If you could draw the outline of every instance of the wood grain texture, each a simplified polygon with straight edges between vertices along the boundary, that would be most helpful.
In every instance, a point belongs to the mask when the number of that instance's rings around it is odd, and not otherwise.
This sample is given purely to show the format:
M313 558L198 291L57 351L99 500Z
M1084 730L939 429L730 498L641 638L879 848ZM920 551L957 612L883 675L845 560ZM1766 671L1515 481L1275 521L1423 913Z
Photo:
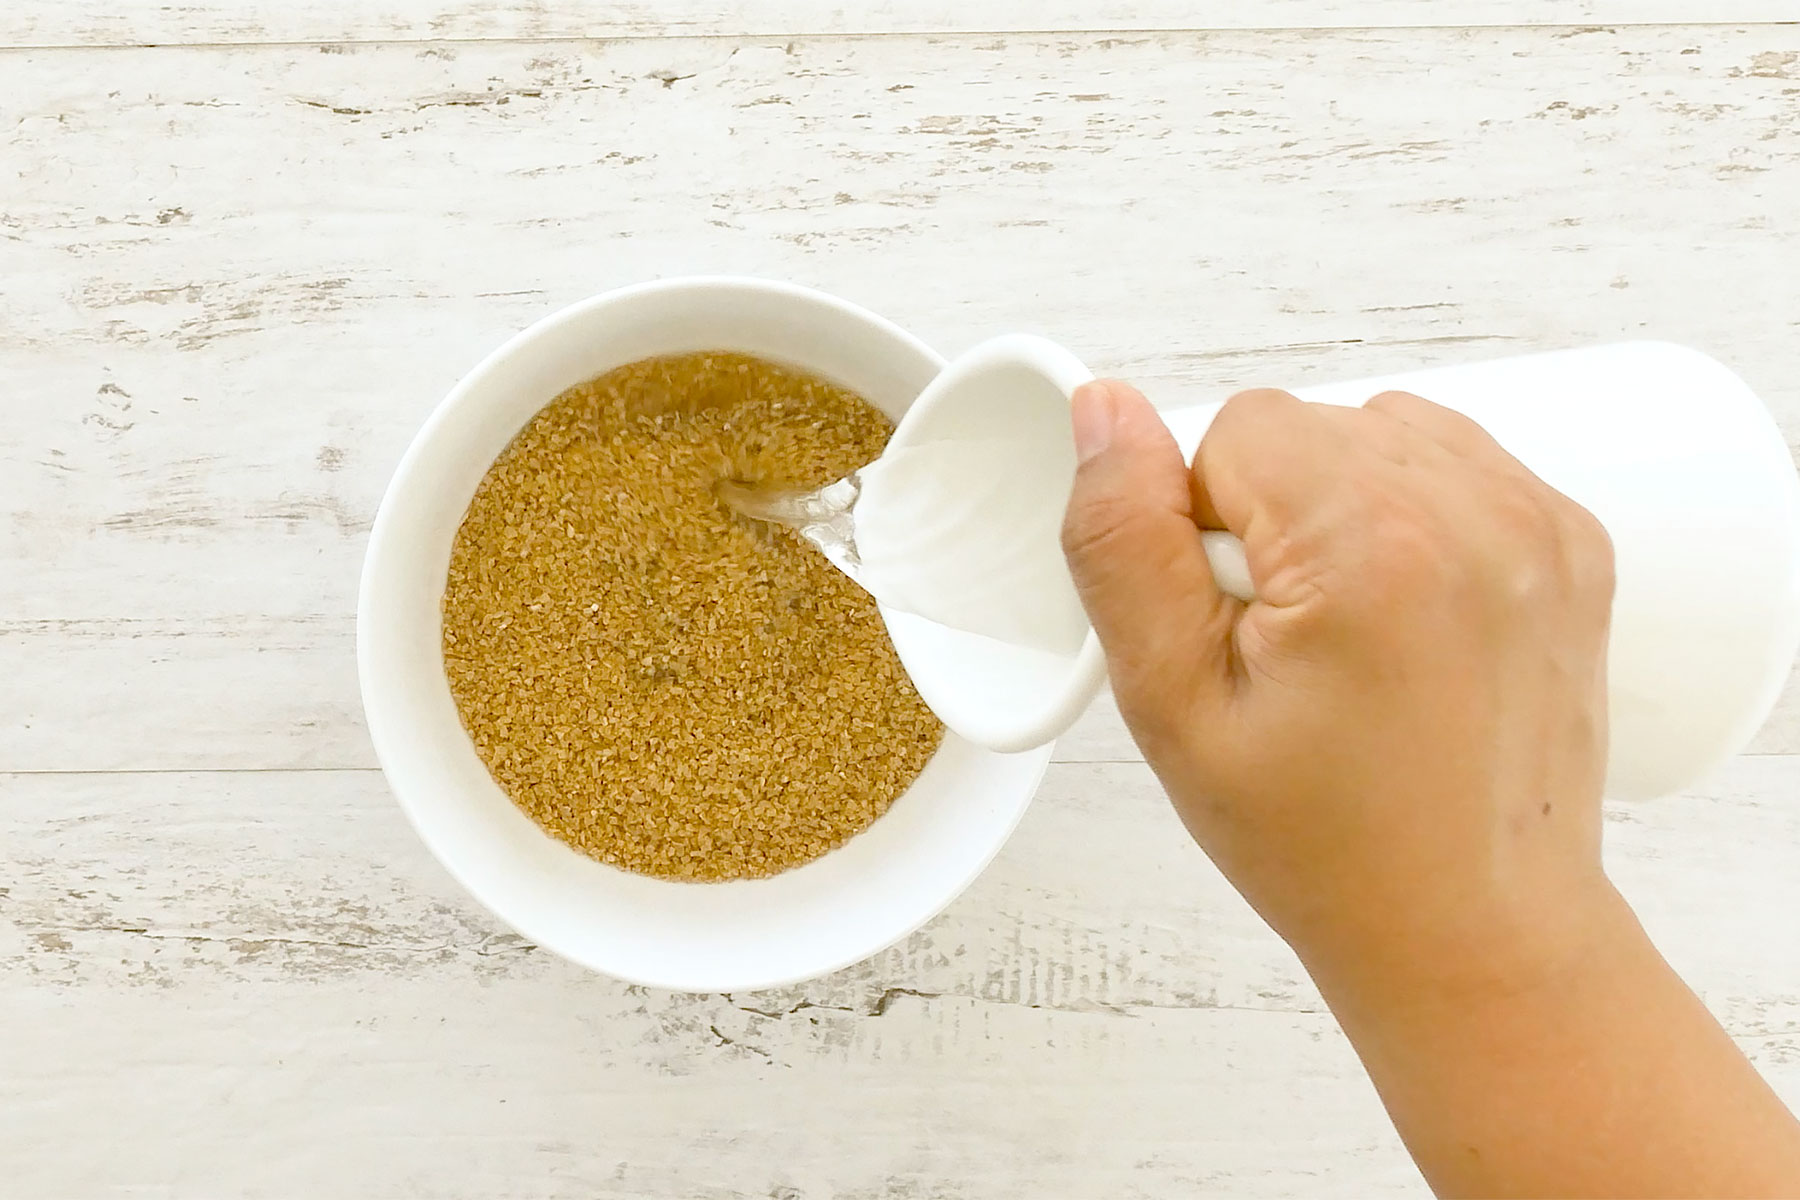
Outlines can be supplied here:
M336 0L299 6L262 0L200 0L173 6L159 0L20 0L0 11L0 45L32 47L480 40L524 40L720 36L787 36L1039 32L1131 32L1192 29L1253 30L1633 25L1790 23L1800 18L1791 0L1234 0L1198 5L1175 0L984 0L979 5L946 0L872 0L847 5L836 0L660 0L598 5L571 0L539 0L481 3L468 0Z
M275 772L11 777L0 782L0 1022L34 1035L11 1040L0 1078L0 1151L17 1194L571 1194L613 1196L1131 1196L1204 1187L1237 1195L1417 1194L1421 1189L1352 1054L1297 965L1188 842L1141 764L1057 766L1001 859L945 915L895 949L831 978L759 995L668 995L611 983L550 958L482 915L430 862L372 772ZM1788 1099L1800 1099L1800 939L1782 915L1799 909L1800 759L1752 756L1694 796L1611 813L1607 828L1612 869L1661 945ZM66 1131L72 1122L113 1130L102 1153L69 1155Z
M1787 20L1787 2L1271 0L1176 13L1164 3L1006 6L689 3L648 6L80 3L0 10L0 43L382 41L389 44L0 51L0 148L18 180L0 203L0 827L0 1150L9 1194L918 1197L1422 1194L1355 1060L1296 963L1185 839L1106 700L1068 738L1018 836L962 900L906 943L836 976L765 995L677 996L620 986L557 961L489 919L430 862L372 768L356 695L353 608L361 548L388 472L434 402L487 348L556 306L634 279L709 269L795 278L870 304L951 353L995 332L1036 328L1177 405L1252 383L1298 383L1644 333L1701 344L1741 369L1800 443L1800 293L1789 211L1800 190L1800 27L1584 27L1614 21ZM1800 1099L1800 696L1792 687L1756 747L1689 796L1608 813L1608 860L1656 939L1791 1103ZM840 38L809 35L1026 22L1350 26L1314 31ZM457 38L745 34L595 43L453 44ZM1560 28L1373 28L1549 21Z
M1655 334L1701 345L1736 365L1800 436L1800 272L1792 271L1789 200L1800 192L1800 27L1775 29L1157 35L1099 42L1053 37L517 46L210 49L106 52L103 89L82 50L10 55L0 81L7 153L22 181L0 210L0 370L17 396L0 418L0 644L18 667L0 683L0 769L370 766L356 718L350 619L363 539L389 470L432 404L483 352L548 309L613 285L682 271L726 270L796 278L871 304L951 353L997 331L1040 329L1175 405L1257 382L1296 383L1618 337ZM1800 705L1792 688L1758 750L1800 751ZM96 743L83 714L142 713ZM1102 721L1092 757L1126 757Z

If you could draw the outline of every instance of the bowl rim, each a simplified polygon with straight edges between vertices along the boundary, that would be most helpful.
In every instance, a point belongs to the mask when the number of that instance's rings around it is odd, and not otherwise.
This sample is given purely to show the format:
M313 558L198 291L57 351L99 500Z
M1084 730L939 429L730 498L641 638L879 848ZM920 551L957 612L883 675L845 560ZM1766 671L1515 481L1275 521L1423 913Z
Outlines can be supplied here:
M473 883L461 859L437 833L430 800L410 778L410 766L402 761L397 730L409 718L396 708L391 682L382 682L374 614L381 600L378 565L389 555L389 543L403 531L394 525L396 497L415 489L419 466L443 427L487 378L540 340L567 325L587 320L597 311L668 292L731 290L822 305L873 327L943 370L947 359L900 325L866 308L823 291L787 281L747 275L698 274L643 281L604 291L553 310L516 332L486 354L443 395L409 441L383 491L361 562L356 611L356 650L359 689L368 736L391 795L432 857L478 905L535 945L577 966L630 984L674 991L755 990L787 986L827 975L866 960L910 936L949 907L984 872L1011 837L1042 783L1055 747L1049 742L1028 753L1000 755L978 746L973 749L1022 763L1034 759L1011 818L989 847L908 926L872 945L843 953L801 970L725 980L674 970L657 975L599 965L560 944L558 936L542 937L535 918L505 896Z

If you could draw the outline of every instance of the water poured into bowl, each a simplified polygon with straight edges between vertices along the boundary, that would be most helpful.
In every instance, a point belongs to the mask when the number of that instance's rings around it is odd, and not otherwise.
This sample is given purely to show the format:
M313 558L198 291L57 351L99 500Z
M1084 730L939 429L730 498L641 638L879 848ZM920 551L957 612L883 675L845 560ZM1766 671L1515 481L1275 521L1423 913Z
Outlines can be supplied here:
M945 440L898 448L827 486L810 492L767 490L736 482L721 483L715 491L739 515L792 528L889 610L915 615L958 631L1053 654L1078 652L1088 626L1057 547L1063 504L1027 482L1033 470L1017 439L974 438Z
M1387 389L1414 392L1471 416L1532 471L1598 516L1614 541L1617 584L1609 658L1611 741L1607 792L1622 799L1677 791L1746 743L1772 708L1800 640L1800 486L1783 440L1767 410L1740 379L1703 353L1662 343L1634 343L1539 355L1296 390L1304 401L1354 406ZM991 340L949 365L908 409L880 458L815 493L772 495L739 488L721 494L742 514L796 529L877 599L900 657L925 701L956 733L994 750L1019 751L1051 741L1074 722L1104 683L1105 666L1061 554L1059 529L1076 469L1067 400L1092 374L1068 352L1040 338L1013 336ZM1255 589L1241 543L1227 533L1196 531L1221 590L1251 602ZM1221 403L1162 413L1183 455L1191 458Z

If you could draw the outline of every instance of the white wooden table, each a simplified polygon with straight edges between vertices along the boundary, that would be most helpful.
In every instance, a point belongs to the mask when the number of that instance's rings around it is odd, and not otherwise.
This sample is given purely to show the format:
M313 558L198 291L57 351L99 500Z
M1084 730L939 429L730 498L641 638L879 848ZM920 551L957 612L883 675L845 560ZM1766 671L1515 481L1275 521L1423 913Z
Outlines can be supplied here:
M1015 841L963 900L907 943L838 976L769 995L670 995L623 986L564 965L497 925L435 867L389 800L359 720L352 604L363 541L389 469L449 383L505 335L560 304L633 280L705 269L793 278L863 301L951 352L998 331L1040 329L1171 403L1230 384L1293 383L1646 333L1699 344L1740 368L1800 438L1800 0L919 0L683 0L603 5L580 0L188 0L15 0L0 8L0 1190L22 1196L207 1196L960 1197L1418 1194L1422 1187L1344 1040L1296 964L1182 836L1112 712L1097 710L1067 742ZM1751 752L1691 795L1609 813L1609 860L1662 946L1790 1101L1800 1100L1800 695L1793 688Z

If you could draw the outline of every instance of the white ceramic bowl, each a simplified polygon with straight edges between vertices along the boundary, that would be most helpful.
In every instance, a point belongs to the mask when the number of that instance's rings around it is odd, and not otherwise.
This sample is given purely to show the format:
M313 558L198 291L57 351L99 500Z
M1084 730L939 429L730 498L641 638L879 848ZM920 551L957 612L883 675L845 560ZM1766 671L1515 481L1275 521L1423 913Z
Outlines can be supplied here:
M912 932L953 900L995 855L1019 820L1049 761L1050 746L1015 755L996 754L949 735L913 786L868 830L819 860L767 880L692 885L638 876L588 859L543 832L508 800L486 771L461 725L442 665L440 603L454 536L475 489L494 459L538 409L566 387L645 356L711 349L754 353L820 374L860 393L897 420L945 362L907 332L866 310L802 287L747 278L697 277L639 285L599 296L552 314L510 340L471 371L439 405L405 454L384 497L370 539L358 604L358 654L362 693L374 747L396 797L429 849L472 895L520 934L572 961L627 981L686 991L750 990L817 976L865 958Z

